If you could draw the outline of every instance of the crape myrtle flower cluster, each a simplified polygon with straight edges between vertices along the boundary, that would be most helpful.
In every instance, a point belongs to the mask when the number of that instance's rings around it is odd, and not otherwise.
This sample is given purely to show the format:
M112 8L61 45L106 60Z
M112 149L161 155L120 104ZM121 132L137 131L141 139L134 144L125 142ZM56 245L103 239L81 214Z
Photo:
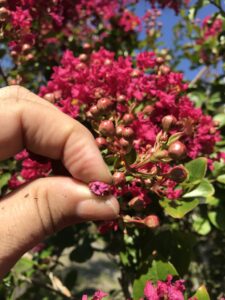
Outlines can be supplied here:
M17 64L27 61L33 60L39 58L39 49L46 49L50 50L55 47L68 46L68 42L74 42L80 45L83 43L87 48L93 47L97 43L103 41L114 28L118 28L126 33L136 30L140 24L140 19L128 8L137 1L131 0L116 1L112 0L54 0L46 1L42 0L38 1L32 0L0 0L0 24L2 28L2 32L7 39L11 55ZM48 51L48 60L55 59L57 54L52 51Z
M160 280L155 284L150 281L147 281L145 285L143 293L143 297L138 300L182 300L187 299L185 296L185 281L183 280L173 280L173 277L170 275L168 275L166 281L160 281ZM95 293L92 298L89 299L93 300L101 300L108 296L108 294L104 293L104 292L100 290L96 292ZM81 300L88 300L88 296L87 295L83 295ZM187 298L190 300L198 300L198 298L196 297L190 297L192 298ZM219 299L223 300L224 298Z
M195 108L190 100L185 94L188 85L183 82L183 74L173 72L164 62L163 57L158 57L152 52L145 52L138 54L135 59L129 56L115 58L115 54L103 48L88 55L83 53L76 57L70 50L64 53L60 66L54 68L51 80L40 91L40 96L52 102L65 113L86 125L96 138L96 142L113 175L114 185L109 187L103 183L95 182L90 185L91 190L98 195L104 195L108 189L118 198L121 204L121 215L125 223L133 223L153 228L159 226L159 218L151 209L153 202L160 198L166 197L172 200L182 196L183 191L181 184L187 177L187 173L182 163L200 156L209 156L220 137L213 121L210 116L205 116L200 108ZM14 187L22 182L42 176L48 175L52 170L49 161L33 161L25 151L15 158L21 159L22 169L20 173L13 176L10 185ZM118 228L112 221L110 226L114 229Z
M169 8L173 9L177 14L182 6L183 5L187 6L189 4L190 0L186 0L180 1L182 0L150 0L151 3L154 8L156 4L160 6L159 7L164 9L165 8Z

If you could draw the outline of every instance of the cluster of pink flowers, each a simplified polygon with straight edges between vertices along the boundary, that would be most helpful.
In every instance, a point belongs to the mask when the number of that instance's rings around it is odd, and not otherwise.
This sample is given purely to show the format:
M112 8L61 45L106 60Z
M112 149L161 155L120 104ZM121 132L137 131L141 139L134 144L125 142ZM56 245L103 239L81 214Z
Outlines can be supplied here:
M2 27L9 42L9 47L13 58L17 61L29 61L37 56L36 52L37 48L45 49L64 45L68 45L68 40L73 39L76 33L76 43L90 42L93 44L102 40L108 35L115 25L125 32L135 31L140 24L140 18L130 11L128 7L136 1L130 0L117 1L111 0L89 0L91 1L81 0L76 1L68 0L64 1L60 0L43 1L27 0L12 0L6 1L2 0L0 12L0 21L8 25ZM53 54L49 50L48 59L52 56L55 58ZM99 25L101 28L101 33L98 29ZM57 35L60 31L60 37Z
M178 13L180 9L183 4L186 5L188 5L190 1L191 0L182 0L184 1L178 0L150 0L150 1L153 6L154 7L157 3L160 7L161 8L165 8L167 7L172 9L177 13Z
M223 30L222 26L223 24L223 20L220 18L213 18L210 16L206 16L208 17L205 17L202 23L203 33L204 37L203 35L204 40L205 40L212 36L216 36Z
M113 173L114 185L111 191L122 201L121 212L126 223L133 222L151 227L158 227L159 221L151 210L152 196L156 195L160 198L166 197L170 199L175 199L181 197L183 192L179 184L187 178L187 174L181 163L202 155L206 156L212 153L215 143L219 138L219 134L211 117L205 116L201 110L194 108L193 104L185 94L187 86L183 81L182 74L172 72L161 57L157 57L154 52L144 52L137 55L136 59L121 56L115 59L114 54L102 48L98 51L90 54L81 54L76 58L70 50L64 53L60 66L55 67L51 79L47 85L41 88L40 95L54 103L65 113L75 118L87 121L91 126L98 145L106 161L114 165ZM28 180L49 174L50 162L32 162L31 158L25 156L22 165L22 170L18 177ZM92 191L99 195L104 195L108 188L100 183L96 182L91 184ZM138 213L138 218L130 218L126 216L129 211L133 214ZM12 182L15 187L15 175ZM109 226L115 228L115 223Z

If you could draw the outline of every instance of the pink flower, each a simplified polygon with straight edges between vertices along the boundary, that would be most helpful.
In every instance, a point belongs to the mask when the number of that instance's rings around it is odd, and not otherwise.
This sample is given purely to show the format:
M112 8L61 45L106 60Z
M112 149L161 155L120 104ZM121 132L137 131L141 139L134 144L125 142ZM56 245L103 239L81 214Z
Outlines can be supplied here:
M108 296L108 294L103 292L103 291L100 290L95 292L93 297L92 300L100 300L107 296Z
M89 187L92 193L93 193L98 196L102 196L106 195L110 192L111 188L111 186L110 185L103 182L98 181L94 181L94 182L89 183Z
M144 295L147 299L148 300L158 300L160 299L157 292L157 288L154 287L150 281L147 281L147 282L144 289Z

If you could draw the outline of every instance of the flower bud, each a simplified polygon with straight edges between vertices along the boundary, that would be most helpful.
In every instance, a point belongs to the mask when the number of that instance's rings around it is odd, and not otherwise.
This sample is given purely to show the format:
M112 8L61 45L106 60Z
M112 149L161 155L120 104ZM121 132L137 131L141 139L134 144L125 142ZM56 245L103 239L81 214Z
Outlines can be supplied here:
M118 125L116 128L116 132L117 136L122 137L122 134L124 127L123 125Z
M123 138L122 137L119 141L121 146L123 147L121 148L127 149L130 145L129 141Z
M160 68L161 73L164 75L165 75L169 74L171 70L170 71L170 67L166 65L162 65Z
M27 43L25 43L24 45L23 43L22 50L25 54L29 52L31 48L31 45Z
M10 55L15 58L18 56L18 52L14 50L12 50L11 52L10 50Z
M143 113L148 116L150 116L152 113L154 109L153 106L149 105L148 105L143 109Z
M185 168L181 165L179 166L177 166L171 169L167 175L168 177L176 182L180 183L184 181L187 178L188 174Z
M92 105L94 106L91 106L90 110L89 110L93 116L97 116L99 113L98 107L96 105Z
M164 61L165 60L161 57L157 57L156 59L156 63L159 65L161 65Z
M97 145L99 149L102 149L106 147L107 146L107 142L105 138L101 137L98 137L94 140L96 140Z
M55 99L54 94L52 93L48 93L44 95L44 99L48 101L49 102L54 103Z
M99 99L97 103L97 107L100 111L104 111L110 109L113 105L113 104L112 100L111 100L107 98L103 98Z
M115 128L113 122L110 120L104 120L103 122L102 120L99 126L99 130L103 135L108 136L113 136L115 132Z
M123 121L125 125L127 125L131 124L134 120L135 119L133 114L128 113L123 116Z
M109 59L105 59L104 64L104 65L108 66L112 65L112 61Z
M124 102L125 102L126 98L124 95L119 95L117 98L117 100L119 103Z
M87 66L83 63L81 62L77 64L75 68L77 70L84 70L86 67Z
M168 149L169 156L173 159L178 160L183 159L186 155L187 150L185 145L181 142L180 141L176 141L171 144L170 145Z
M144 220L144 223L147 227L151 228L155 228L159 226L160 224L159 219L157 215L151 215L147 216Z
M162 121L160 122L162 122L162 126L164 131L168 131L172 126L176 124L177 120L173 115L168 115L164 117L163 117Z
M130 127L124 127L122 131L122 136L127 139L130 140L128 139L133 139L134 137L134 130Z
M132 71L131 76L132 78L136 78L140 75L140 71L137 69L136 69Z
M83 53L79 55L79 60L83 62L86 62L88 58L88 56L84 53Z
M89 51L91 49L91 45L89 43L85 43L83 44L83 48L85 51Z
M125 178L125 174L122 172L115 172L113 175L113 183L116 185L120 185L124 184L126 180Z

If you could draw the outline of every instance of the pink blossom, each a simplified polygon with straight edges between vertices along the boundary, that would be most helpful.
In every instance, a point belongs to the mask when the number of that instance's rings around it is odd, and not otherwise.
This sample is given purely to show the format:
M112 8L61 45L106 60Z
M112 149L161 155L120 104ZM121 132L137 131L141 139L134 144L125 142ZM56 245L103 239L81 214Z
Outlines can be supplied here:
M94 181L94 182L89 183L89 187L91 191L92 192L96 195L99 196L103 196L109 193L111 189L111 186L110 185L103 182L98 181Z

